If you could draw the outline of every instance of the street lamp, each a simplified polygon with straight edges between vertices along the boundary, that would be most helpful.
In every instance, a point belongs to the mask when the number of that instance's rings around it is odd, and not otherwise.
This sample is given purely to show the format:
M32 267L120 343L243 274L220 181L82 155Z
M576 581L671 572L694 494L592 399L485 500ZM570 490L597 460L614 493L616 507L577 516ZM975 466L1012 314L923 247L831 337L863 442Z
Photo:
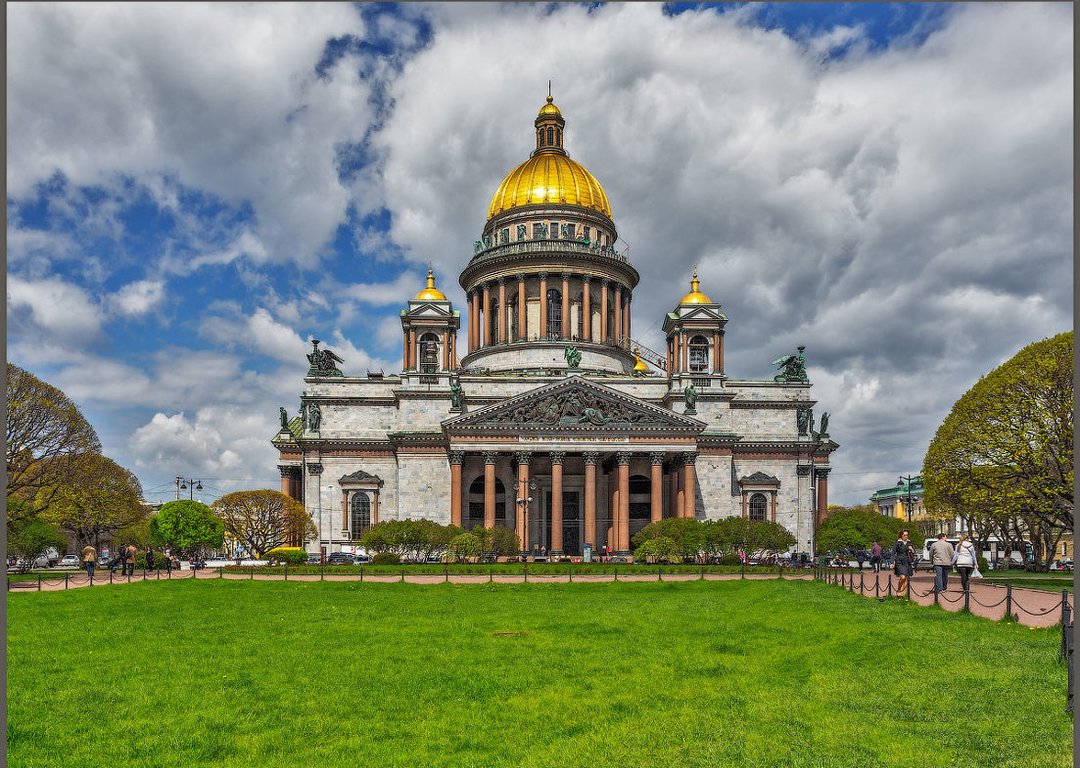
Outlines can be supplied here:
M327 539L326 552L326 557L328 558L331 552L332 546L332 535L333 513L334 487L331 483L328 487L330 495L330 524L326 530ZM320 529L323 524L322 516L320 512Z
M911 487L911 482L920 476L899 476L899 486L904 489L906 482L906 489L900 493L900 497L905 499L905 518L909 523L912 519L912 503L919 501L919 497L912 494Z
M527 561L528 551L528 516L529 506L533 500L533 495L528 495L527 497L518 495L516 502L522 511L522 529L521 533L522 559L523 562ZM526 484L519 480L515 484L515 489L518 494L536 491L538 487L535 480L531 480Z
M200 480L194 479L185 479L180 476L176 476L175 480L176 484L176 499L179 500L181 490L189 490L189 500L193 500L193 493L195 490L202 491L203 487Z

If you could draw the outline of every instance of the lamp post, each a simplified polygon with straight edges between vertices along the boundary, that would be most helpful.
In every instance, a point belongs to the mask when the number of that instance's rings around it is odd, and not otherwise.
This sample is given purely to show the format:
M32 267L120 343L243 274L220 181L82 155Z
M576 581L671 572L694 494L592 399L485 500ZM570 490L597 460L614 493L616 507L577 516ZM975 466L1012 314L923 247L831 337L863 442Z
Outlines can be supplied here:
M903 490L900 495L905 501L904 509L905 511L905 518L907 522L912 522L912 510L911 506L913 502L918 502L920 497L912 495L911 486L912 481L920 476L899 476L899 484Z
M522 515L523 529L521 533L522 555L522 561L526 563L528 554L528 518L529 506L533 500L533 495L523 496L521 494L531 492L536 490L538 486L535 480L530 480L526 485L519 480L515 484L515 489L518 494L516 501L517 505L522 509Z
M203 487L200 480L190 478L186 479L176 475L175 481L176 485L176 500L180 500L180 492L183 490L189 490L189 500L193 500L193 494L194 490L202 491Z
M329 490L330 498L330 524L326 529L327 543L325 553L326 551L325 557L328 558L331 553L332 545L333 506L334 494L334 485L331 484L327 486ZM321 514L320 515L320 527L322 526L323 522Z

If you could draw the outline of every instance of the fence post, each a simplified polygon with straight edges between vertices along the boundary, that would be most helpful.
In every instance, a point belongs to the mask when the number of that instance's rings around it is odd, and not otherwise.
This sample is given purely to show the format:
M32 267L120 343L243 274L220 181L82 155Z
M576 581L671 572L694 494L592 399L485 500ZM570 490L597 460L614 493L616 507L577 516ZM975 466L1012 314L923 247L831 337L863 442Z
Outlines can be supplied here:
M1066 659L1068 648L1067 638L1070 627L1070 610L1067 601L1063 607L1062 634L1061 647L1059 653L1059 661Z
M400 572L400 583L404 583L404 568L402 568Z
M37 575L37 591L41 592L41 577L40 573L38 574Z
M325 569L325 565L321 564L320 565L320 581L324 581Z
M864 574L862 570L860 570L860 595L864 595Z
M219 565L218 571L219 569L219 579L223 579L223 567ZM145 570L144 572L144 580L145 578Z
M448 567L449 566L444 563L444 583L448 583Z
M912 571L912 575L908 577L905 583L905 599L910 600L911 580L913 576L913 568Z
M68 588L68 575L69 574L65 573L65 590L69 589Z
M614 568L614 581L618 582L618 574L617 565L615 565Z
M970 612L969 602L970 594L970 590L964 590L964 611Z
M745 580L745 572L746 564L745 559L741 559L741 574L740 578Z
M493 583L493 568L489 568L489 583Z
M881 599L880 594L880 572L875 572L875 597L880 600Z
M1064 588L1061 593L1062 599L1062 617L1061 619L1063 627L1068 623L1068 591Z
M889 574L887 582L887 596L891 598L893 596L892 579L892 574Z
M778 579L782 579L783 578L782 571L782 563L778 563Z
M527 559L525 559L523 563L524 578L524 582L527 583Z
M703 564L701 567L700 577L699 580L704 580L705 571L705 567Z
M1006 597L1006 615L1011 621L1012 617L1012 585L1007 583L1006 588L1007 592Z
M286 561L284 564L284 580L287 581L288 577L288 564Z

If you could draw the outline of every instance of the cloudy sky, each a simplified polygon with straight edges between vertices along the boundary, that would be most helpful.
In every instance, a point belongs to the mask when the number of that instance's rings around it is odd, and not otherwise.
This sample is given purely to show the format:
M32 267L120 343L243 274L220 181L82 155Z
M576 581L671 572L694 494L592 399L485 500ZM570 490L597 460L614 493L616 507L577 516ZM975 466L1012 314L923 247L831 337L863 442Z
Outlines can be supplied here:
M150 500L170 499L175 474L200 478L206 502L231 489L278 486L273 436L279 404L297 410L308 338L319 337L345 359L345 373L400 370L399 308L420 288L428 261L455 305L465 310L456 275L471 256L492 192L533 147L533 121L550 81L567 123L567 150L603 183L642 283L635 296L634 336L661 349L660 325L698 264L703 287L728 314L726 370L734 378L771 378L771 361L804 343L815 394L842 449L833 456L832 501L852 504L920 467L929 440L952 404L977 378L1029 343L1072 326L1072 7L1068 4L832 4L554 5L23 4L8 7L8 358L68 392L98 430L106 453L137 473Z

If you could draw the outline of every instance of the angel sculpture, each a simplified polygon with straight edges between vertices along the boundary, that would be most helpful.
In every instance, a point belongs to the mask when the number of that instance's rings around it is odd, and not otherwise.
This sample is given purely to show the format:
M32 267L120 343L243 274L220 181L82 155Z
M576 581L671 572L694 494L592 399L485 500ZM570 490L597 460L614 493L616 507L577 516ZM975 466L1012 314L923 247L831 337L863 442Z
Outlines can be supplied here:
M773 365L781 366L781 371L774 377L774 381L779 382L794 382L809 383L805 367L805 359L804 354L805 346L797 346L798 354L785 356L773 361Z

